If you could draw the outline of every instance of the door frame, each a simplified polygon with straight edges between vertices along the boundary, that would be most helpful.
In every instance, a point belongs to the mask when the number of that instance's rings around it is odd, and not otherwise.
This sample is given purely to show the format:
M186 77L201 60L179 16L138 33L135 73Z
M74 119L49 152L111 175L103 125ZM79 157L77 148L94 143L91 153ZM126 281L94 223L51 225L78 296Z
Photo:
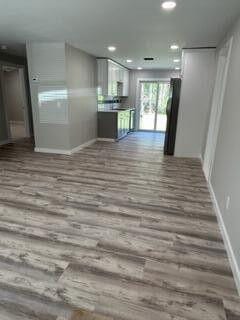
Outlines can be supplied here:
M31 137L30 127L29 110L30 106L29 105L28 97L27 84L26 73L26 69L24 66L8 62L3 62L0 67L1 67L2 72L4 68L5 67L13 67L17 69L19 78L21 93L24 120L25 134L27 138ZM10 127L8 117L8 109L6 99L6 95L4 81L4 72L1 73L2 75L0 80L2 83L3 105L5 112L6 123L8 135L8 140L10 141L12 140Z
M19 74L21 90L22 95L23 107L24 117L25 129L26 137L31 137L30 128L29 109L28 93L27 86L27 81L26 76L25 69L26 68L23 67L19 68Z
M220 51L217 64L217 70L216 77L215 86L213 94L212 105L209 124L207 137L205 150L203 164L203 170L207 181L210 181L212 173L215 156L216 149L219 130L225 93L227 81L233 41L233 37L231 37Z
M141 82L158 82L156 83L163 82L170 83L171 79L172 78L139 78L137 79L136 98L135 104L136 106L136 129L137 131L154 132L160 132L162 131L150 130L141 130L139 129L140 121L140 111L141 93ZM155 117L155 121L157 121L157 120ZM156 98L159 99L159 96ZM159 91L159 88L158 89Z
M6 104L6 97L4 81L4 72L3 67L7 65L4 64L3 66L1 63L0 68L1 72L0 73L0 79L1 85L0 85L2 97L3 106L5 118L6 123L7 135L7 142L10 142L11 140L11 133L9 124L8 115Z

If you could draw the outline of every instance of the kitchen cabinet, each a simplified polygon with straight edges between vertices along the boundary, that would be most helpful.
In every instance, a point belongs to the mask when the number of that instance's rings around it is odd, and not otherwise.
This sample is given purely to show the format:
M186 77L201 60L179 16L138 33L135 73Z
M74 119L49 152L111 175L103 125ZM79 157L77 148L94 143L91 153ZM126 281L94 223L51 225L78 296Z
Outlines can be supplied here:
M130 110L125 110L123 111L119 111L111 112L113 111L105 112L98 112L98 137L101 138L117 140L121 139L129 133L130 129L129 124L130 126Z
M98 67L98 94L104 96L116 97L117 96L128 96L129 92L129 70L118 64L109 59L101 59L97 59Z
M129 129L130 121L130 112L131 111L127 110L118 113L118 139L119 139L124 136L128 133L130 128Z
M107 59L99 59L97 60L98 70L98 95L101 96L107 96L109 91L109 73L108 68L109 68Z
M118 81L120 82L124 82L124 74L125 70L127 72L129 72L129 71L121 66L119 66L118 73Z
M129 96L129 70L125 69L123 71L123 96L125 97Z
M108 61L108 96L117 96L117 82L119 77L119 73L117 65L111 61Z

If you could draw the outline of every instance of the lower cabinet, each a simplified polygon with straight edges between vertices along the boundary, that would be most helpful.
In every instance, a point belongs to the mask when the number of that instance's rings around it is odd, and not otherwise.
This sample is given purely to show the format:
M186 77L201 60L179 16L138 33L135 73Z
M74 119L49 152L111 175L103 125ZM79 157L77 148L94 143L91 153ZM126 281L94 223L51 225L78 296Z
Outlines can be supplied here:
M122 138L126 135L127 135L130 130L130 110L123 110L125 111L111 112L98 112L98 137L101 138L112 139L117 140Z
M122 138L124 136L129 132L130 116L130 112L129 110L125 110L127 111L118 112L118 139Z

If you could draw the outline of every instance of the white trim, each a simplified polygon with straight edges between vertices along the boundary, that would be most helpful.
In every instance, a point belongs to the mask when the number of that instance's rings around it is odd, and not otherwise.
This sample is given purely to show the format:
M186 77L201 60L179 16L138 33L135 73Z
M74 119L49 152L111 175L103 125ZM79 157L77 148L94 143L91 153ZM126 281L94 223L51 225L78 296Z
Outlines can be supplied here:
M6 93L4 79L3 65L0 65L1 75L0 79L1 89L2 97L3 107L5 115L5 121L6 125L7 133L8 140L11 140L11 133L10 126L8 118L8 111L6 105Z
M26 79L25 70L26 70L24 66L23 68L19 68L18 72L19 76L19 81L21 89L22 100L23 108L24 122L26 138L31 136L30 131L29 115L29 111L30 107L28 101L28 96L26 83L27 83Z
M97 141L108 142L116 142L116 140L115 139L107 138L97 138Z
M35 147L34 151L36 152L45 153L58 154L67 155L71 155L94 143L96 142L96 139L93 139L76 147L70 150L60 149L43 148L39 148Z
M46 153L56 154L71 155L71 151L69 150L59 149L43 148L39 148L35 147L34 150L35 152Z
M96 139L91 139L93 140L90 140L76 147L71 150L70 149L70 154L76 153L77 152L83 149L84 148L89 146L95 143L96 141Z
M1 141L0 142L0 146L11 143L12 141L9 139Z
M218 222L224 242L227 252L228 257L233 274L238 293L240 297L240 271L233 249L231 243L222 215L220 208L218 204L216 196L213 188L210 181L209 183L208 181L208 186L214 206Z
M217 72L215 82L215 87L213 93L211 111L205 149L203 166L203 170L208 181L210 180L212 172L216 149L219 130L222 112L225 94L226 88L232 49L233 37L231 38L220 51L218 61L217 68Z

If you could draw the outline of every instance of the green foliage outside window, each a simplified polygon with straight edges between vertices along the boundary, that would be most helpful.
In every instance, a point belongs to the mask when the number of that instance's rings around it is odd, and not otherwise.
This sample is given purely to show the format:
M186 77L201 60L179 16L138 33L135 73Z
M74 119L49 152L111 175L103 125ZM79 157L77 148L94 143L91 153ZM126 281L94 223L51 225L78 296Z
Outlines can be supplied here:
M148 113L152 113L155 112L157 98L157 94L159 94L158 100L157 113L160 114L166 114L166 109L169 96L169 83L159 82L145 82L142 88L142 94L141 98L142 102L142 105L144 109L144 112ZM159 85L159 90L158 88Z

